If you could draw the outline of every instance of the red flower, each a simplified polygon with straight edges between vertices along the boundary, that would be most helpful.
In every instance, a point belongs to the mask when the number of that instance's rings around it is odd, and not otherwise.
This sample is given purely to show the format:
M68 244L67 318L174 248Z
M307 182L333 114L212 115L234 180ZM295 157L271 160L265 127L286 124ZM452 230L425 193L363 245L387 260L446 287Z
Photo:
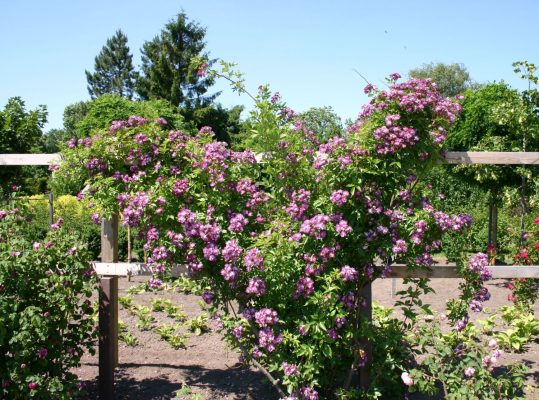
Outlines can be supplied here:
M534 222L536 222L534 223L539 225L539 217L535 218Z

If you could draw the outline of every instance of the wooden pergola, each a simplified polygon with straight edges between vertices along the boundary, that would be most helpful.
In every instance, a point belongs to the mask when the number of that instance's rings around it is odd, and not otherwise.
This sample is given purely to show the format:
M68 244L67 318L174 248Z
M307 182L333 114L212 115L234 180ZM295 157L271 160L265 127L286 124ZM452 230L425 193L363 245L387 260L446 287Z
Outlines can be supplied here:
M114 216L102 222L101 245L101 262L92 263L99 278L101 289L99 295L99 399L104 400L112 400L114 396L114 371L118 364L118 277L132 275L151 275L149 268L144 263L118 263L118 217ZM530 165L539 165L539 152L447 152L444 157L446 162L450 164ZM389 277L396 278L459 278L455 264L438 264L425 269L410 271L406 265L392 265L392 271ZM0 154L0 166L31 165L47 165L60 162L62 157L58 154ZM509 266L491 266L492 278L539 278L539 265ZM362 315L372 321L372 290L370 284L363 288L362 295L366 301L361 307ZM358 370L359 388L369 388L369 376L368 365ZM372 360L372 349L366 342L367 359ZM172 272L177 275L181 273L181 267L179 266Z

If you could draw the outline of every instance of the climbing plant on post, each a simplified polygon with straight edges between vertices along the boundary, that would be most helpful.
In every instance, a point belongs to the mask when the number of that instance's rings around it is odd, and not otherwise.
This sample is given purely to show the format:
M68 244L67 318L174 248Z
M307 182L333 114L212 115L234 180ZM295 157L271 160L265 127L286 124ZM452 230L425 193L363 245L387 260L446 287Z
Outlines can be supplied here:
M401 396L415 383L422 384L419 368L409 376L415 365L411 348L401 340L393 341L387 327L373 325L361 312L369 301L365 291L373 280L390 274L393 262L405 263L412 270L428 269L434 262L431 254L440 250L440 240L446 232L464 232L472 222L467 215L450 215L435 209L419 182L438 158L448 127L455 121L461 107L457 101L441 97L432 82L414 79L398 84L398 73L388 78L388 90L381 91L370 85L365 89L372 99L346 134L321 143L286 104L265 85L254 98L253 128L266 139L266 152L259 161L251 150L233 151L225 143L213 141L211 128L205 127L196 132L164 129L165 121L152 121L134 116L125 121L117 121L85 143L67 150L57 175L76 173L87 176L88 189L80 196L91 196L106 218L121 213L123 224L137 230L148 254L148 264L155 274L149 285L158 288L171 264L181 264L206 288L202 296L230 344L242 353L242 360L261 368L283 397L290 399L349 398L376 398L383 389L386 395ZM486 297L481 283L489 277L483 255L477 255L471 263L459 262L464 279L462 298L453 302L448 317L455 330L467 326L470 301L477 309ZM420 304L417 294L430 291L426 281L411 280L410 298L402 302L406 317L416 321ZM513 390L506 382L469 389L479 397L487 390ZM354 375L367 371L370 384L354 385ZM497 378L481 375L485 383ZM368 357L372 345L374 357Z

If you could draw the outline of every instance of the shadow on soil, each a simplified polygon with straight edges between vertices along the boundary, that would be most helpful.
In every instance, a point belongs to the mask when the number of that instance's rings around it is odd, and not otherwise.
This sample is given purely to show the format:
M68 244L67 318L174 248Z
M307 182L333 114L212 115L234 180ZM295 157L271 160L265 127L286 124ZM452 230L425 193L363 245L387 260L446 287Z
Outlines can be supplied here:
M189 387L193 393L203 393L203 399L215 400L222 399L247 400L274 400L279 398L278 394L262 374L245 368L215 369L207 369L197 365L181 366L157 363L153 364L122 363L115 375L116 400L149 400L192 399L190 395L176 397L176 393L183 385L179 382L170 382L166 374L159 376L137 380L130 378L127 369L149 368L157 368L182 369L187 377L183 383ZM86 382L88 395L84 400L92 400L99 399L97 378ZM539 385L539 372L534 368L535 362L528 360L523 360L530 370L525 376L536 385ZM409 397L413 400L443 400L440 387L440 395L432 397L416 393ZM504 367L495 369L495 373L501 373ZM98 364L87 364L94 366Z
M207 369L198 365L181 366L165 364L144 364L122 363L115 374L115 399L122 400L156 400L179 399L191 399L190 395L176 397L176 391L182 388L182 382L170 382L166 373L150 378L136 379L130 378L126 370L131 369L146 368L150 370L154 367L162 369L166 368L183 370L186 377L183 383L189 387L193 393L202 393L204 399L220 399L249 400L253 399L260 400L274 400L279 398L273 387L266 381L263 374L245 368L217 369ZM88 393L87 399L98 399L98 383L97 378L86 382Z

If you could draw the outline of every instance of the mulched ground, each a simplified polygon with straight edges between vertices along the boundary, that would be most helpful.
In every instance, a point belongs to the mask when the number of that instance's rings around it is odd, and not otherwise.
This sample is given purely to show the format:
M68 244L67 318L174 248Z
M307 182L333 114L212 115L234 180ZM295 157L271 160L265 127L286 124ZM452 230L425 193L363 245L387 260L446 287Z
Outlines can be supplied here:
M140 331L135 326L137 319L121 307L119 319L126 323L130 332L138 339L139 344L135 347L129 347L120 341L119 356L120 364L116 374L116 399L150 400L169 399L202 400L274 400L280 397L260 372L243 367L238 362L238 354L228 349L221 339L219 334L213 331L214 323L209 321L210 331L198 337L191 333L185 349L174 350L153 331ZM539 344L536 340L525 354L504 354L500 363L525 362L530 368L527 392L528 399L539 399ZM199 297L181 293L159 292L134 295L134 304L150 306L150 300L156 298L171 299L175 305L181 305L188 318L196 317L203 312L199 304ZM432 287L436 290L436 294L430 294L424 298L437 311L443 311L446 300L455 296L458 292L458 279L437 279L432 281ZM86 355L82 361L82 366L75 371L89 388L89 398L93 399L97 398L97 379L98 373L97 356ZM392 306L395 300L391 295L392 279L377 280L373 286L373 299L384 306ZM508 303L507 298L508 291L504 286L504 280L494 280L489 283L489 290L492 294L491 300L487 303L490 310ZM130 283L124 278L120 278L119 287L119 296L125 296L127 288L143 281L147 278L135 277ZM152 312L157 324L175 322L161 312ZM397 290L403 287L402 280L396 279ZM539 316L539 304L534 310ZM182 333L187 328L181 328Z

